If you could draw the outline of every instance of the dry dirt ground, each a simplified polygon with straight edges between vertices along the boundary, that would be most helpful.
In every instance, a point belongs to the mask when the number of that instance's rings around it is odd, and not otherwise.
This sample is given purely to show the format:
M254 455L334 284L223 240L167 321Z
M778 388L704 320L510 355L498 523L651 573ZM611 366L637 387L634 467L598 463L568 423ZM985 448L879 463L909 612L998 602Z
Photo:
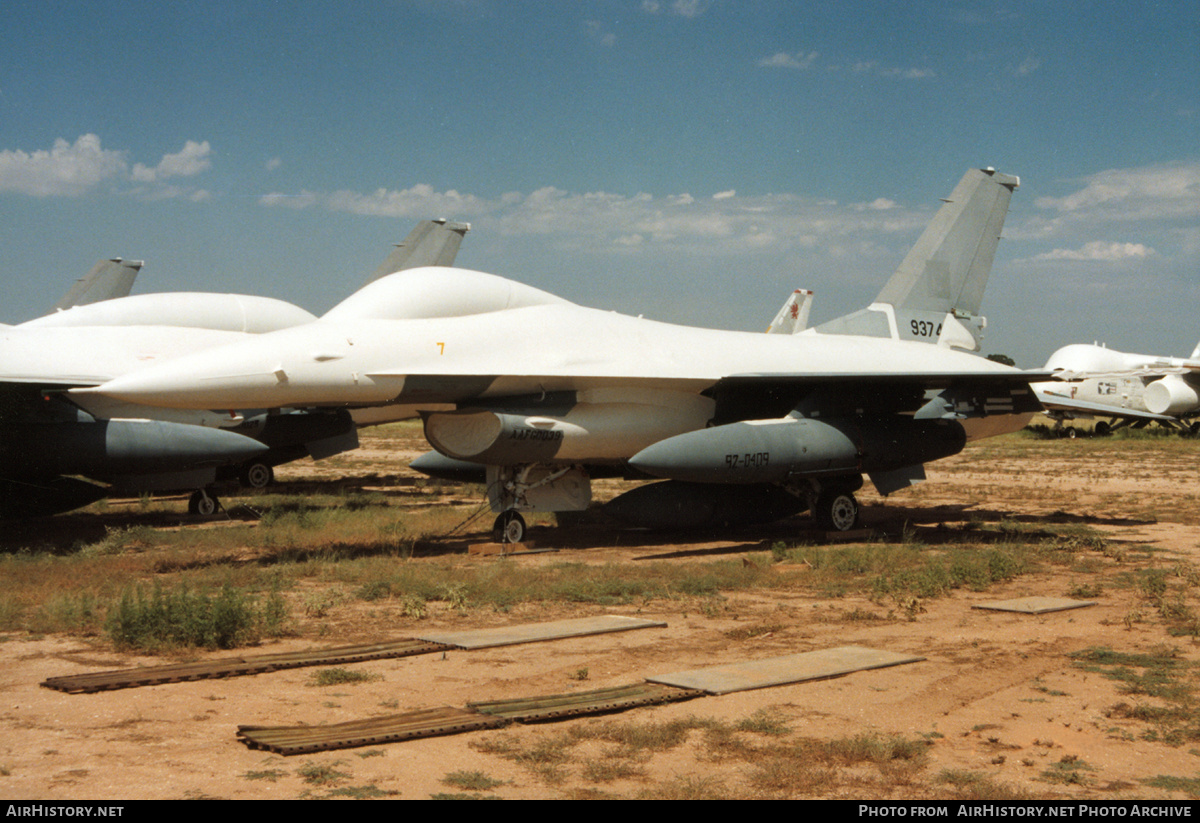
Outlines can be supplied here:
M1170 647L1182 662L1200 661L1193 635L1173 636L1138 587L1115 583L1132 570L1119 556L1157 547L1146 563L1186 577L1200 550L1200 523L1196 522L1197 452L1108 448L1080 459L1067 443L1030 440L997 452L982 446L931 466L929 483L884 502L864 489L865 525L894 528L906 521L918 540L963 522L1084 523L1109 539L1108 554L1080 549L1077 565L1056 564L979 593L964 589L923 602L907 616L897 604L855 595L829 598L797 586L728 593L722 602L663 600L619 607L520 607L509 611L432 609L421 629L483 627L601 613L628 614L662 620L667 628L544 643L356 664L377 678L353 685L314 687L311 669L83 695L64 694L38 686L46 677L164 662L160 658L115 652L103 639L9 634L0 645L0 794L11 799L276 798L355 796L421 799L454 792L506 798L717 796L951 798L968 774L1005 793L1044 798L1185 800L1196 795L1200 742L1164 742L1166 729L1113 707L1162 701L1130 698L1116 680L1077 666L1070 654L1097 647L1139 653ZM556 693L630 683L658 673L852 644L920 655L923 662L824 680L640 709L604 718L589 718L285 758L249 749L234 738L238 724L324 724L468 701ZM924 745L921 762L893 767L846 766L814 785L763 789L753 756L722 756L699 729L674 748L633 756L638 768L604 775L600 765L632 757L594 738L577 744L556 772L504 757L497 747L538 751L571 731L608 723L645 726L708 718L729 728L759 713L787 726L786 735L737 732L748 745L766 747L804 738L839 740L863 734L896 735ZM625 531L618 537L572 533L571 549L509 558L457 556L461 564L627 563L653 559L677 563L748 557L794 536L804 517L777 525L722 535L660 537ZM973 609L982 601L1029 595L1062 597L1084 585L1100 586L1097 607L1034 616ZM343 610L324 633L263 645L267 652L363 641L361 625ZM392 601L345 605L370 612L376 627L395 616L394 638L412 628ZM367 447L355 458L372 472L406 455ZM537 545L554 547L554 533L534 531ZM314 470L298 465L280 473L287 478ZM1174 784L1147 785L1159 775L1181 779ZM483 785L462 787L462 773Z

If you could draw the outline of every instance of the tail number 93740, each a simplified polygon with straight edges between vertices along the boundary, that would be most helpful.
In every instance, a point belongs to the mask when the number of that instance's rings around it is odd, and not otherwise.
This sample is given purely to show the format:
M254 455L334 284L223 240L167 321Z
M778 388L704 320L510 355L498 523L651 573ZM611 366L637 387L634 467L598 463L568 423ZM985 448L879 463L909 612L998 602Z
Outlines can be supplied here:
M936 324L930 321L921 321L914 319L910 321L910 328L914 337L939 337L942 329L942 324Z

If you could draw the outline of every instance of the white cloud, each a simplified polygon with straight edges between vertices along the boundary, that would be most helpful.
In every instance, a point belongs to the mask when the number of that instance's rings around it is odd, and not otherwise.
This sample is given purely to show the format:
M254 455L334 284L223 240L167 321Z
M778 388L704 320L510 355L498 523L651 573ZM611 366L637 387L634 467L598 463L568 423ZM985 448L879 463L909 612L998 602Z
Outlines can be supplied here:
M643 0L641 7L642 11L649 14L657 15L664 12L691 19L699 16L705 12L707 7L705 0L673 0L669 4L665 4L659 0Z
M598 21L590 20L585 22L585 27L590 38L599 44L605 47L613 47L616 43L616 35L607 29Z
M1026 76L1032 74L1040 68L1041 60L1033 56L1027 56L1014 70L1014 74L1018 76Z
M1200 161L1129 169L1116 169L1104 171L1086 178L1086 186L1073 193L1060 198L1047 197L1036 199L1037 207L1057 212L1060 219L1117 221L1124 222L1143 220L1200 220Z
M19 150L0 151L0 191L12 191L39 197L52 196L80 196L100 183L123 174L126 168L123 152L103 149L98 135L89 133L81 136L72 144L61 138L56 140L50 150L39 150L29 153Z
M906 69L896 68L888 68L880 72L881 75L887 77L898 77L902 79L923 79L936 77L936 73L931 69L926 69L910 68Z
M851 63L847 69L854 74L871 74L883 77L918 80L936 77L936 71L928 68L915 68L881 67L877 61L864 60ZM779 52L757 61L756 65L761 68L804 70L813 68L821 54L817 51L801 52L793 53ZM826 65L826 71L845 71L848 67L840 65Z
M1056 249L1050 252L1038 255L1033 259L1040 260L1060 260L1098 262L1114 262L1131 259L1143 259L1156 253L1153 249L1140 243L1127 243L1104 241L1092 241L1077 249Z
M325 206L331 210L371 216L398 217L460 217L477 215L491 211L495 207L484 199L450 190L440 194L427 184L419 184L411 188L397 191L380 188L370 194L362 194L346 190L335 192L325 199Z
M688 18L695 18L704 12L705 8L705 3L700 0L674 0L671 5L671 10L674 14Z
M271 158L266 162L265 167L266 171L273 171L282 165L282 161L280 157L276 156Z
M435 217L471 220L481 233L518 238L544 237L558 246L599 253L651 247L687 256L707 256L751 252L768 248L809 250L819 246L831 257L891 254L903 250L890 248L891 238L902 237L904 246L927 222L931 213L905 208L884 197L865 203L843 205L834 201L788 194L744 196L731 189L700 199L688 194L653 195L645 192L628 195L605 192L574 193L550 185L527 193L508 192L496 199L450 190L441 193L428 184L417 184L402 190L378 189L368 194L346 190L325 194L306 192L291 196L275 192L258 199L262 206L293 208L315 207L346 213L408 220Z
M134 181L149 183L172 177L187 177L194 176L211 167L211 148L208 141L199 142L188 140L181 151L177 153L164 155L158 165L152 168L140 163L134 165L132 175Z
M898 208L898 204L891 199L880 197L869 203L863 205L862 208L877 211L883 211Z
M818 52L812 51L807 53L801 52L793 54L779 52L767 58L760 59L757 64L759 67L792 69L801 70L810 68L819 56Z
M311 192L303 191L298 194L292 195L274 192L263 195L259 198L259 204L268 207L281 206L294 209L308 208L320 202L320 196Z

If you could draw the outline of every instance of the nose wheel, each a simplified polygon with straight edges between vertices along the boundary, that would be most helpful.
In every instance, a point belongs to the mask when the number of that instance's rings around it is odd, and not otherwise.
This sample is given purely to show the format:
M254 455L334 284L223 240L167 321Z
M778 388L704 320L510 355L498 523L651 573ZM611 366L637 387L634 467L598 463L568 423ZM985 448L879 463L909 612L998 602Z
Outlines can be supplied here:
M194 515L206 516L211 516L217 512L219 505L217 498L208 494L205 490L198 490L191 495L188 502L188 512Z
M512 509L501 513L496 519L493 528L493 536L496 543L519 543L523 541L526 531L526 523L523 517L517 512Z

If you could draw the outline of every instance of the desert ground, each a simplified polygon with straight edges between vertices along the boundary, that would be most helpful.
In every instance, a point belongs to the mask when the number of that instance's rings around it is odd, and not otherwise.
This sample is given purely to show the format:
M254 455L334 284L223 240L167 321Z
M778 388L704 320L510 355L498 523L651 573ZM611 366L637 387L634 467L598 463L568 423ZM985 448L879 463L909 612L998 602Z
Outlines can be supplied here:
M468 520L479 508L479 489L418 481L405 466L421 448L419 429L392 426L364 437L363 448L330 461L282 466L269 498L283 514L270 524L253 496L224 500L230 515L197 522L184 514L184 501L110 501L83 511L3 528L0 651L0 794L10 799L584 798L1189 799L1200 797L1200 710L1197 639L1200 628L1200 441L1177 438L1053 440L1014 435L970 445L961 455L929 465L929 482L883 500L867 487L860 494L865 532L849 542L828 543L802 515L765 526L696 533L647 533L589 518L558 528L545 518L531 528L529 552L508 557L468 554L468 546L489 541L491 514ZM128 581L167 586L221 579L246 586L277 573L290 616L283 632L235 653L252 654L406 637L423 630L490 627L599 614L634 615L666 622L667 628L346 665L363 678L319 686L314 668L71 696L39 686L45 677L231 655L226 649L119 649L102 626L104 607ZM234 737L238 725L322 724L505 697L546 695L632 683L656 674L848 645L919 655L923 662L605 715L290 757L249 749ZM479 583L545 575L582 581L728 574L713 585L663 583L593 596L520 594L499 605L463 582L424 599L377 581L399 569ZM316 527L279 500L351 500L383 538L323 537L336 551L297 547ZM1096 601L1094 606L1039 615L979 610L979 603L1034 595ZM87 603L96 616L53 620L49 603ZM597 481L596 497L612 496L622 481ZM972 566L972 557L998 573L988 577Z

